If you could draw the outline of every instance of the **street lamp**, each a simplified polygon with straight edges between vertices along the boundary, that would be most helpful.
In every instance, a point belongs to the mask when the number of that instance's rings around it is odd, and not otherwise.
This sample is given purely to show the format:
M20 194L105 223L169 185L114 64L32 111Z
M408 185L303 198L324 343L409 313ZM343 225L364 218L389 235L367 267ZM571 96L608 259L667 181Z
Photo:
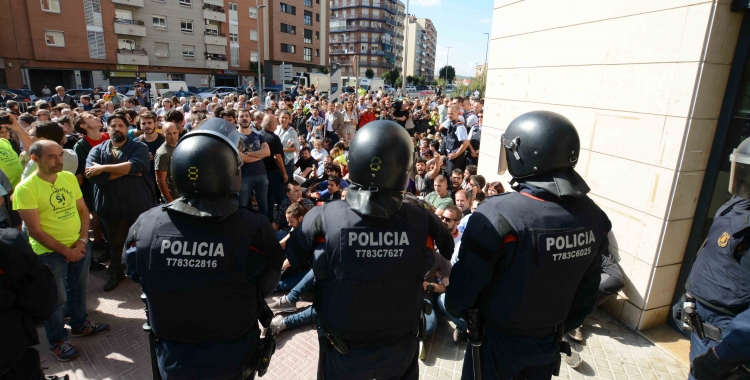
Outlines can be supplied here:
M488 63L488 54L490 37L490 33L485 33L483 34L487 35L487 42L486 55L484 68L485 82L487 77Z
M447 49L446 61L445 72L445 77L446 93L447 95L447 88L448 82L447 80L449 55L449 52L452 47L446 47Z
M258 82L258 91L259 95L262 94L263 87L262 86L262 72L261 63L262 59L261 54L261 45L262 41L260 37L261 28L260 25L261 25L260 20L261 20L260 11L267 7L264 5L258 5L258 0L256 0L256 7L258 11L258 21L256 24L258 27L258 59L257 64Z

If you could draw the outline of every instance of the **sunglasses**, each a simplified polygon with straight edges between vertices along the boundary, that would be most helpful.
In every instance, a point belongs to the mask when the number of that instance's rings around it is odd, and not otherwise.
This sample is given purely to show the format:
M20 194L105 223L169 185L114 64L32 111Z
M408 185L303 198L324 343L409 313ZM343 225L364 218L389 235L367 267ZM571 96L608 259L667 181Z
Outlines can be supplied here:
M444 216L440 216L440 219L445 222L446 221L458 221L461 219L454 219L448 218Z

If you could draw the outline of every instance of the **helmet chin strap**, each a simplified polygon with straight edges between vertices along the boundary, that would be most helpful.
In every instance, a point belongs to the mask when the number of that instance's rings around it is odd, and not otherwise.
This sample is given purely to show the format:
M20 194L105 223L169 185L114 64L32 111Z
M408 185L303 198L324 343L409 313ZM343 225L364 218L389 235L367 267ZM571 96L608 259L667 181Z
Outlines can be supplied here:
M369 187L365 187L359 184L354 183L350 183L345 201L350 205L351 209L359 214L379 218L387 219L400 210L404 197L404 191L399 192L385 189L374 188L375 191Z
M196 217L203 218L215 218L221 221L225 219L236 211L240 207L236 195L228 195L226 196L202 197L181 197L168 204L163 207L169 210Z
M567 169L526 178L514 178L511 182L511 187L516 183L525 183L532 186L540 188L560 198L567 197L583 197L591 190L581 176L572 168ZM517 185L512 188L516 189Z

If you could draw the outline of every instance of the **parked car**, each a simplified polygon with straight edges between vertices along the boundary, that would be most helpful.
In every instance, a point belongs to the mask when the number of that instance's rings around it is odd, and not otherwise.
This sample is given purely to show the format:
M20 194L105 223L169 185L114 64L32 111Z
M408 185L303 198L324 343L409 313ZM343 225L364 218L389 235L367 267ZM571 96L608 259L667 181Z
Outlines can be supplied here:
M237 88L233 87L216 87L203 92L198 94L202 98L206 98L210 99L214 96L218 96L220 99L227 95L231 93L238 93Z
M37 98L35 94L32 90L28 89L9 89L6 91L11 92L12 92L17 95L24 97L24 99L29 98L30 102L34 102L38 99Z
M416 87L414 86L406 86L405 89L407 92L414 92L418 91Z
M165 92L161 92L162 98L170 98L174 96L180 97L184 97L189 100L191 96L195 96L198 101L201 101L203 98L197 93L186 91L169 91Z
M19 110L22 112L26 112L28 106L32 105L33 103L30 97L21 91L8 89L6 91L9 96L15 101L19 103Z
M354 87L352 86L347 86L342 89L343 94L344 93L356 93L356 91Z
M425 91L429 90L428 86L424 85L419 85L417 86L416 87L417 91Z
M387 95L393 95L395 94L397 90L391 86L389 85L384 85L383 92Z

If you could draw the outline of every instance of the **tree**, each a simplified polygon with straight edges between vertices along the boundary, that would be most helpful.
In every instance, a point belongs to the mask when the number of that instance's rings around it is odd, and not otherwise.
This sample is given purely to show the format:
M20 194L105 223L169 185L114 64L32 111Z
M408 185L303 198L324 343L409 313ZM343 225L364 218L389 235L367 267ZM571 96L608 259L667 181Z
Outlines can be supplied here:
M399 88L402 87L403 83L403 81L402 77L398 76L395 82L395 87Z
M407 85L410 85L414 83L415 77L410 75L406 77Z
M208 74L207 77L208 86L211 87L212 87L212 79L219 74L217 70L212 68L213 69L210 69Z
M441 78L445 78L446 76L446 69L447 71L447 79L448 83L452 83L455 78L455 68L449 65L448 65L446 66L445 66L439 70L439 77Z
M417 85L424 85L426 80L424 76L420 76L416 78L415 77L415 81Z
M369 79L373 79L374 75L375 75L373 70L368 68L365 73L365 76Z
M390 84L391 82L391 71L387 71L380 74L381 79L383 79L386 84Z
M398 68L396 68L390 71L390 85L392 86L396 86L397 81L400 77L400 73Z
M328 74L329 72L328 68L324 66L320 66L319 68L319 72L323 74Z

